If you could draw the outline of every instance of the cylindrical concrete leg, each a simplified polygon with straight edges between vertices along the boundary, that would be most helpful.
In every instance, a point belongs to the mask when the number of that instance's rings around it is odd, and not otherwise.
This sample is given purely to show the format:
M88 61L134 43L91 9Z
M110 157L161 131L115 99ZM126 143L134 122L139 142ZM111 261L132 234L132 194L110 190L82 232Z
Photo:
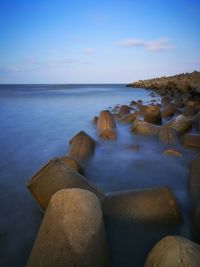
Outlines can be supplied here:
M98 132L100 137L108 139L116 139L116 127L115 122L113 116L108 110L103 110L105 111L101 111L99 117L97 125Z
M185 134L182 139L182 142L184 146L186 146L200 148L200 134L196 134L188 133L189 134Z
M131 129L132 132L143 135L157 136L159 134L160 128L159 126L146 122L138 120L136 120L133 124L132 128Z
M78 189L63 189L54 194L50 201L41 225L31 253L26 267L73 267L75 266L80 267L108 267L108 260L107 247L102 212L100 202L98 198L93 193L86 190Z
M183 267L181 266L190 267L199 267L200 263L200 245L180 236L167 236L159 241L152 249L149 253L145 262L144 267L179 267L177 266Z
M159 134L159 139L162 143L167 144L173 144L177 142L177 134L175 130L171 128L169 128L161 127Z
M177 207L176 201L171 191L168 187L155 187L157 188L152 188L140 190L136 190L118 193L114 193L105 197L103 204L103 210L104 214L107 218L125 221L133 223L152 224L165 224L167 225L179 223L181 220L180 213Z
M83 131L81 131L73 137L69 142L70 145L68 153L68 156L76 159L82 161L88 160L94 153L95 151L95 141L87 134Z

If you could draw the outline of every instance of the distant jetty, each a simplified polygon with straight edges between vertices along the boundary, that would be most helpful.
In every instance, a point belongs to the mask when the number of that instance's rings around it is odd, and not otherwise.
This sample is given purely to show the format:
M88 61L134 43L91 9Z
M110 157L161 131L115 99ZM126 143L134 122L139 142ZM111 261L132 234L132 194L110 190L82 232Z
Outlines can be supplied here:
M200 95L200 72L196 71L195 71L191 73L184 73L172 76L167 77L153 78L154 79L141 80L128 84L127 87L141 88L152 89L156 91L161 94L165 93L167 91L171 90L175 90L181 92L190 92L191 94L195 94Z

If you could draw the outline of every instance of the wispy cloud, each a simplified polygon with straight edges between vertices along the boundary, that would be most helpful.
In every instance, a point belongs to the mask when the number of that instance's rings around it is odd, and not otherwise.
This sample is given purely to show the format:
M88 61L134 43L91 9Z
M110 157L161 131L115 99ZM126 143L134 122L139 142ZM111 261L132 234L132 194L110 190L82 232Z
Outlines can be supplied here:
M24 62L29 65L50 65L48 66L61 65L70 64L76 62L76 59L70 58L65 59L61 59L45 60L40 60L36 58L28 58L30 59L25 59Z
M154 52L163 50L167 50L175 48L175 46L170 43L170 39L168 38L159 38L159 39L151 41L146 41L139 39L128 39L120 40L118 43L118 45L128 47L143 47L147 49L149 51Z
M17 67L13 66L0 66L0 73L5 73L3 74L10 73L14 73L19 71L19 69Z
M85 54L90 54L88 55L93 54L94 54L95 50L92 48L84 48L84 50L83 50Z

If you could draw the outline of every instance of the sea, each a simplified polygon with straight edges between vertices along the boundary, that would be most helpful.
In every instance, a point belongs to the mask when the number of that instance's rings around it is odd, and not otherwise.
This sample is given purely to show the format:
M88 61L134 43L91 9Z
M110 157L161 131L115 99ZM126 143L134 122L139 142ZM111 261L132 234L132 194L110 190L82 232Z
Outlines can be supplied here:
M183 221L178 228L168 233L177 234L193 239L190 223L190 210L193 205L188 193L188 178L189 162L196 156L198 151L184 148L178 143L176 148L184 155L180 158L170 157L162 154L166 147L159 142L157 138L142 136L131 133L129 125L121 125L117 122L117 137L116 141L99 140L96 127L92 122L94 116L98 116L99 112L106 109L111 110L118 104L129 104L133 100L141 100L146 104L152 103L151 90L129 88L122 84L76 84L71 85L0 85L0 228L0 267L23 267L26 263L42 220L43 214L27 188L26 183L38 170L52 158L66 155L69 147L68 141L77 133L83 130L93 137L98 143L94 157L90 160L86 169L85 176L105 193L146 188L157 186L169 186L174 194L182 214ZM105 221L112 267L139 267L143 265L146 256L151 247L161 238L167 234L158 228L149 237L147 231L142 231L141 235L129 226L114 224ZM156 94L155 99L159 104L161 98Z

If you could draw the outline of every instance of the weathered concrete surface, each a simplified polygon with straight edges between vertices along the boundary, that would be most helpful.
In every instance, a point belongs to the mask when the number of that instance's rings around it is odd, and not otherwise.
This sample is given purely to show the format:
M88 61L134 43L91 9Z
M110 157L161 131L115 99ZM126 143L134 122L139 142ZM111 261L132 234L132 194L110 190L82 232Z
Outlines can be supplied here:
M194 134L188 133L190 134L185 134L182 139L182 142L184 146L186 146L200 148L200 134Z
M136 190L111 194L106 196L103 203L103 212L105 216L111 219L115 219L120 221L125 221L137 224L165 224L167 225L172 224L176 224L180 222L181 218L179 211L177 207L176 201L171 191L168 187L156 187L154 188L144 189L140 190Z
M183 114L187 117L192 118L194 116L195 112L194 108L195 104L195 101L187 101L183 110Z
M122 117L119 121L120 123L127 124L133 123L136 119L136 116L132 113L130 113Z
M198 131L200 132L200 110L193 118L193 124Z
M144 267L180 267L199 267L200 263L200 245L180 236L167 236L159 241L152 249L149 253L144 265Z
M199 244L200 240L200 201L196 203L196 204L192 209L191 215L192 221L192 232L194 241L198 242Z
M97 125L98 132L100 137L102 138L111 139L111 140L116 139L116 127L114 119L112 114L107 110L103 110L105 111L101 111L99 117Z
M162 118L171 117L174 115L176 108L174 105L170 104L166 106L162 109L161 114L161 116Z
M59 159L54 159L50 161L35 174L29 182L28 180L27 187L30 191L36 200L42 208L42 209L46 209L50 199L52 195L61 189L68 188L81 188L89 190L93 192L98 196L101 201L103 200L103 194L84 177L77 172L67 166L63 160Z
M146 110L145 114L144 115L144 121L155 124L161 124L162 120L161 119L161 115L160 108L157 106L149 106Z
M178 134L183 134L189 130L191 129L192 125L192 120L188 118L183 115L178 115L178 116L169 121L164 127L172 128L175 129Z
M163 153L164 155L176 157L182 157L182 153L174 149L166 149Z
M72 158L67 156L63 156L62 158L61 156L61 160L65 163L66 163L67 166L73 169L81 174L84 174L84 168L81 164L81 163L76 160Z
M168 106L170 102L170 100L169 96L166 95L162 97L161 102L162 107L164 108Z
M93 193L86 190L78 189L63 189L54 194L50 201L41 225L26 267L72 267L76 266L93 267L105 267L109 266L105 233L102 212L100 202L98 198Z
M133 124L132 128L131 126L131 131L138 134L144 135L148 135L157 136L159 134L160 128L159 126L146 122L138 120L136 120Z
M199 156L193 160L192 161L190 164L189 179L189 190L192 195L197 198L200 199L200 156Z
M167 144L175 144L177 141L177 134L175 130L174 129L161 127L160 131L159 132L159 139L162 143Z
M126 105L122 105L121 107L120 105L120 108L118 112L118 114L122 117L130 113L130 107Z
M76 159L82 161L88 160L94 153L95 151L95 142L88 134L83 131L81 131L73 137L69 142L70 145L68 153L68 156Z

